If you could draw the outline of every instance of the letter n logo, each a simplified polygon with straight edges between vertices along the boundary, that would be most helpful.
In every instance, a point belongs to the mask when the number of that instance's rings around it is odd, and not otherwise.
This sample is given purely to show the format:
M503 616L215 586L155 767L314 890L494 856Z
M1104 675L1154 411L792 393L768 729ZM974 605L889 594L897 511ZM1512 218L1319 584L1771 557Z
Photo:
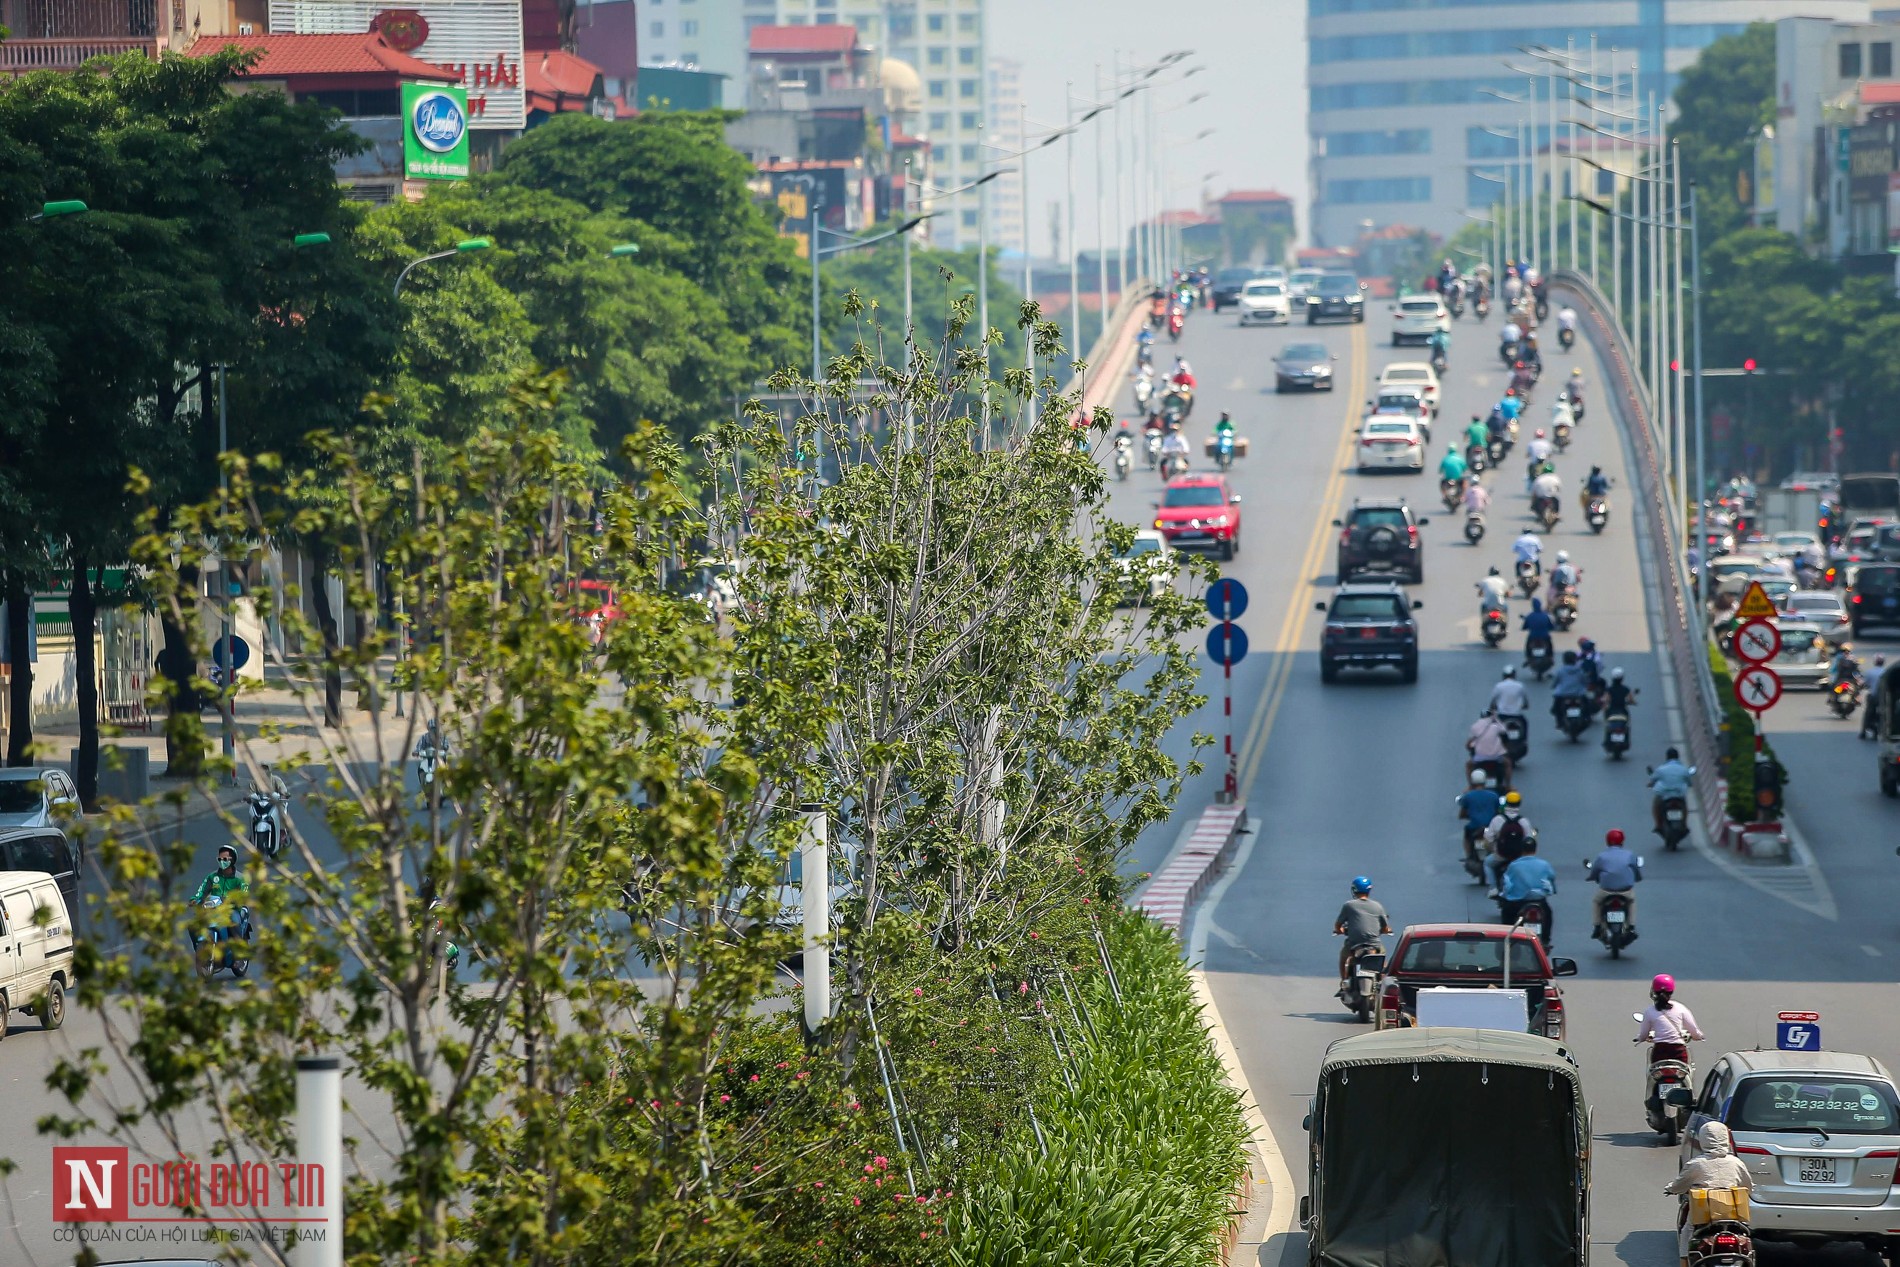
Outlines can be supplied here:
M127 1215L128 1151L125 1147L80 1147L56 1146L53 1150L53 1200L55 1221L103 1222L124 1221Z

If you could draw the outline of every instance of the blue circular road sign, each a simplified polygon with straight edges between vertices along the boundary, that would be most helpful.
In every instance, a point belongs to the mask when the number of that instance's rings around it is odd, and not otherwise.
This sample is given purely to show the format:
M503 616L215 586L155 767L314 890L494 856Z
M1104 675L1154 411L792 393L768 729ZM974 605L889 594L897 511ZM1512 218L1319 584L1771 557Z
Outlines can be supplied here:
M1246 611L1248 604L1248 592L1238 580L1228 577L1223 577L1212 585L1207 592L1205 603L1210 614L1215 620L1229 621L1239 618Z
M1248 639L1243 629L1231 623L1221 623L1210 628L1206 642L1207 654L1217 663L1230 666L1241 662L1248 654Z
M248 662L252 651L244 638L233 635L230 639L232 646L232 657L238 670L242 670ZM225 659L225 639L220 638L214 641L212 648L212 660L219 668L223 668Z

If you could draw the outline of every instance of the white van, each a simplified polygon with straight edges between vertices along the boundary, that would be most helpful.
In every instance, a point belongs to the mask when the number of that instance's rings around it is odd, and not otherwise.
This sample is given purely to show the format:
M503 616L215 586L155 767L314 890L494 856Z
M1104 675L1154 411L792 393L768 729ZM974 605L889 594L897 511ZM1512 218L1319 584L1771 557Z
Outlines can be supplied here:
M57 882L47 873L28 871L0 871L0 1037L5 1037L5 1018L14 1010L35 1012L46 1030L58 1029L64 1021L65 995L74 983L74 943L71 919ZM43 919L36 917L41 908L47 911Z

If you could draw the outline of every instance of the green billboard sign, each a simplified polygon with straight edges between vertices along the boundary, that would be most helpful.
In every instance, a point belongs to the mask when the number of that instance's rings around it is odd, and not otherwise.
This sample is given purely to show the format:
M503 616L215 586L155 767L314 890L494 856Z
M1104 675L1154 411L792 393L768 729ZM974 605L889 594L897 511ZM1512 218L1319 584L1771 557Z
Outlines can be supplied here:
M404 83L400 88L404 123L404 178L415 180L467 179L469 172L468 102L466 89L458 86Z

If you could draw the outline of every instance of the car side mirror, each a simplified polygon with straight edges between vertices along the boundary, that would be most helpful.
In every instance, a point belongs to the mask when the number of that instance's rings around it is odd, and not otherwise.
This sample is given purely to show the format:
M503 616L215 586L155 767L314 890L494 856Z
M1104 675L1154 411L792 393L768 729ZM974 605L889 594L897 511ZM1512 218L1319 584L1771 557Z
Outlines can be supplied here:
M1413 610L1420 610L1424 605L1422 600L1413 600L1411 606Z
M1426 526L1429 522L1429 517L1419 517L1416 521L1416 526L1421 527Z
M1315 610L1322 612L1326 612L1328 609L1328 605L1325 601L1315 602Z
M1243 498L1238 494L1234 494L1229 497L1230 504L1239 505Z
M1554 957L1551 962L1554 976L1574 976L1578 974L1578 965L1574 959L1559 957ZM1640 1013L1637 1018L1641 1020Z
M1336 518L1331 521L1333 527L1342 527L1343 523L1340 519Z

